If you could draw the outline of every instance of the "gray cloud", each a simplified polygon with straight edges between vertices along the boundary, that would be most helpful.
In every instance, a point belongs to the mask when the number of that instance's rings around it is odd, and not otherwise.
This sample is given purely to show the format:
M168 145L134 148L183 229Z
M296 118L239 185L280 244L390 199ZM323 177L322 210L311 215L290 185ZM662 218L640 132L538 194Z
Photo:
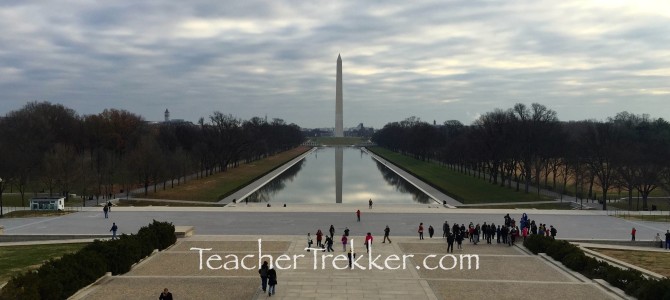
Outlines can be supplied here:
M624 110L670 119L670 77L670 26L670 5L653 2L618 4L584 1L390 1L380 2L228 1L221 3L198 1L179 3L116 1L101 4L82 0L52 2L3 1L0 7L0 115L35 100L62 103L83 114L99 113L105 108L122 108L142 115L149 120L160 120L166 107L174 117L194 121L217 110L243 118L266 115L307 127L331 127L334 121L335 59L340 52L344 62L345 126L354 126L361 122L376 127L411 116L440 123L454 118L468 124L478 115L496 108L510 108L515 102L540 102L557 111L561 120L602 119Z

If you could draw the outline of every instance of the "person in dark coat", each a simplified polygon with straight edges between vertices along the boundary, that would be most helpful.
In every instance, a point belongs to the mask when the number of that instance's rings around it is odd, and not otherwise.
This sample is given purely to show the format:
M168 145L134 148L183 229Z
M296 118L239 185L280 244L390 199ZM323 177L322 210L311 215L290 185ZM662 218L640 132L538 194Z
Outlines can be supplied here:
M432 238L434 234L434 229L431 224L428 229L429 233L429 237Z
M268 283L269 287L268 292L268 296L271 296L275 294L275 287L277 283L277 276L276 272L274 268L272 268L268 270Z
M447 251L449 253L453 253L453 246L455 239L454 235L451 233L450 232L447 236L447 242L448 246Z
M268 273L269 269L268 262L266 261L264 261L258 272L261 278L261 284L263 293L264 292L266 292L267 286Z
M171 293L169 292L167 288L164 288L163 292L159 295L159 300L173 300L173 297Z

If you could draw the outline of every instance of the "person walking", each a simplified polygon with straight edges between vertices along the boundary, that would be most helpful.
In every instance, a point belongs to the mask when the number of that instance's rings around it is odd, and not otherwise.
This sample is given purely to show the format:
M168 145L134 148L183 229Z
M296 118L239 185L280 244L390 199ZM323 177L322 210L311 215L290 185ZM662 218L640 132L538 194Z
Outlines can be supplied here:
M108 218L108 214L109 208L106 204L103 208L104 218L106 219Z
M557 234L557 232L556 228L552 225L550 225L550 232L549 230L552 239L555 239Z
M313 242L310 232L309 234L308 232L307 237L307 243L308 247L307 251L309 252Z
M360 218L361 214L360 210L357 210L356 213L357 218L357 222L360 222Z
M332 248L333 244L333 240L330 236L326 236L326 238L325 242L327 247L327 251L330 252L334 252L334 249Z
M316 235L317 241L317 245L318 247L322 247L323 246L322 241L323 234L321 230L319 229L318 228Z
M350 230L347 228L349 227L345 227L344 234L345 235L348 237L349 235Z
M669 250L670 250L670 230L668 230L665 235L665 240L666 244L665 248Z
M499 224L496 229L495 229L497 241L498 245L501 241L501 229Z
M464 232L460 231L459 230L458 234L455 234L455 239L457 243L457 248L460 250L462 250L462 242L464 238Z
M391 243L391 241L389 237L390 231L390 229L388 225L387 224L384 230L384 237L383 242L384 244L387 239L388 239L389 243Z
M352 269L352 262L354 258L355 260L355 253L353 253L350 249L348 253L349 254L347 254L349 266L350 269Z
M173 300L173 297L171 293L169 292L167 288L164 288L163 292L159 295L159 300Z
M434 227L433 229L432 225L430 225L428 230L429 232L429 236L432 240L432 238L434 234Z
M348 241L347 235L343 235L341 239L341 242L343 247L343 251L346 251L346 248Z
M420 240L423 240L423 234L424 230L423 223L420 223L418 230Z
M523 227L522 232L523 241L525 241L527 236L528 236L528 227Z
M446 238L448 234L450 229L449 230L449 225L447 221L445 221L443 225L443 238Z
M453 253L453 247L454 241L455 239L453 234L449 233L447 237L447 242L448 246L447 251L449 253Z
M268 296L271 296L275 294L275 287L277 283L277 276L276 272L274 268L270 268L268 271L268 286L269 284L268 292Z
M369 231L366 236L365 241L366 252L369 253L369 249L371 246L372 240L373 242L373 237Z
M331 239L335 238L334 237L335 229L333 225L330 225L329 231Z
M264 261L262 265L259 269L259 271L258 271L261 278L261 283L262 291L266 293L267 285L268 274L269 270L268 263L267 261Z
M660 248L664 248L662 239L661 238L660 233L657 233L655 237L654 236L654 241L658 243L660 247Z
M114 222L113 225L110 230L112 233L112 240L118 239L117 238L117 232L118 228L116 224Z
M369 209L372 209L373 202L370 198L369 203Z
M635 241L636 229L637 228L633 227L631 233L632 241Z

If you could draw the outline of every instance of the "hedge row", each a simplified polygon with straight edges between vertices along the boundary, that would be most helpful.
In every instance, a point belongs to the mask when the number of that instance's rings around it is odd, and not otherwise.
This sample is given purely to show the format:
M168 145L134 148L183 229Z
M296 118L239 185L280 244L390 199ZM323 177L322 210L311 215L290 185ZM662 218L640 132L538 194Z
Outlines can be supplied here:
M586 256L584 252L578 247L566 241L558 240L539 235L531 235L523 242L524 246L535 254L540 253L545 253L557 261L559 261L568 268L581 274L591 279L602 279L614 286L624 291L629 295L641 300L649 300L670 299L670 279L659 280L650 278L645 278L640 271L630 269L624 270L594 258Z
M154 220L152 224L141 228L136 235L121 235L119 239L104 241L96 240L75 253L65 255L59 259L52 259L41 266L38 270L29 272L13 277L0 292L0 300L9 299L34 300L45 299L65 299L72 295L82 288L92 283L109 271L115 275L124 273L129 271L133 264L146 257L152 253L154 249L163 250L176 242L174 227L171 223L163 222L158 222Z

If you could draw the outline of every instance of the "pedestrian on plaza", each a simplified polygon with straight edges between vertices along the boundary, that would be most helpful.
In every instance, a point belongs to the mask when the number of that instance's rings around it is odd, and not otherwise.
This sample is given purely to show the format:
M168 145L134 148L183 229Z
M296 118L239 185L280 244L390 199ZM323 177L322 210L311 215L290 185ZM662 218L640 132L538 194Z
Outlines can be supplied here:
M317 245L318 247L322 247L323 246L322 243L322 238L323 234L321 230L319 228L316 234L317 240Z
M391 241L389 237L390 231L390 229L388 225L387 224L384 230L384 237L383 242L384 244L387 239L388 239L389 243L391 243Z
M369 253L369 249L371 246L372 240L373 242L373 237L370 232L368 232L365 239L366 252Z
M424 230L423 223L420 223L418 230L420 240L423 240L423 234Z
M455 239L457 243L457 248L460 250L462 250L462 242L464 238L464 232L460 232L459 230L458 234L453 234L455 235Z
M449 253L453 253L453 247L454 241L455 239L453 234L449 233L447 237L447 242L448 246L447 251Z
M109 213L110 211L111 213L111 208L113 205L111 201L108 201L107 204Z
M635 227L633 227L631 233L632 241L635 241L636 230Z
M348 227L345 227L344 233L348 238L349 234L350 230L349 231Z
M117 232L118 228L116 224L114 222L113 225L110 230L112 233L112 240L118 239L117 238Z
M357 218L357 222L360 222L360 218L361 214L360 210L357 210L356 213Z
M667 230L666 234L665 235L666 246L665 248L669 250L670 250L670 230Z
M527 236L528 236L528 227L524 227L522 230L523 241L525 241Z
M373 202L370 198L369 203L369 209L372 209Z
M445 221L443 225L443 238L446 238L449 232L449 225L447 221Z
M348 253L349 254L347 254L349 266L350 269L352 269L352 262L354 258L355 260L355 253L353 253L350 249Z
M432 225L430 225L428 230L429 232L429 237L432 238L434 234L434 227L433 229Z
M663 242L661 238L660 233L657 233L655 237L654 236L654 241L658 243L660 247L661 248L665 247L663 246Z
M496 229L496 233L497 241L498 245L501 241L501 228L499 224Z
M475 245L477 245L479 241L480 236L481 228L479 224L477 224L473 231L473 236L474 234L473 240Z
M159 300L173 300L173 297L171 293L169 292L167 288L164 288L163 292L159 295Z
M106 204L103 208L104 218L108 218L108 213L109 209L107 205Z
M268 292L268 296L271 296L275 294L275 287L277 284L277 276L276 272L274 268L270 268L268 271L268 283L269 287Z
M331 239L335 238L334 237L335 229L333 225L331 225L329 229L329 231Z
M341 242L343 247L343 251L346 251L346 247L348 242L348 239L346 234L344 234L341 239Z
M258 272L261 278L261 284L263 293L264 292L266 292L267 286L267 282L269 269L268 262L266 261L264 261Z
M326 238L325 242L327 247L327 251L330 252L334 252L334 249L332 248L333 244L333 240L330 236L326 236Z
M307 237L307 241L308 247L307 251L309 252L313 242L310 232L309 234L308 232Z
M550 234L552 239L555 239L557 234L557 231L555 227L552 226L554 225L550 225Z

